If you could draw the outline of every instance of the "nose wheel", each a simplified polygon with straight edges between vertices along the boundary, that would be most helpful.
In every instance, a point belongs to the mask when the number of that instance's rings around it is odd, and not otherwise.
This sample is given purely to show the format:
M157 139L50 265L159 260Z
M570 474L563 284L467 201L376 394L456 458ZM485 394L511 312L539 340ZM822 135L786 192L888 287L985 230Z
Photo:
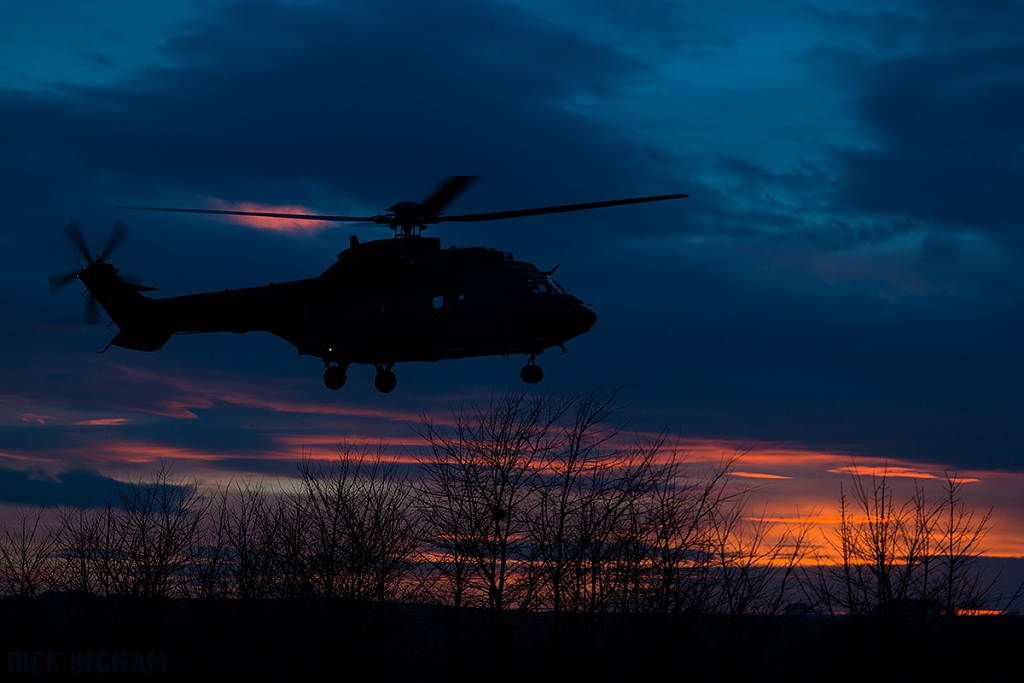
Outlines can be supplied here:
M390 393L397 387L397 378L392 369L394 363L388 363L387 366L381 365L377 365L377 373L374 382L376 388L382 393Z
M521 369L520 376L523 381L528 384L538 384L543 378L543 372L541 368L536 365L536 354L532 354L526 366Z

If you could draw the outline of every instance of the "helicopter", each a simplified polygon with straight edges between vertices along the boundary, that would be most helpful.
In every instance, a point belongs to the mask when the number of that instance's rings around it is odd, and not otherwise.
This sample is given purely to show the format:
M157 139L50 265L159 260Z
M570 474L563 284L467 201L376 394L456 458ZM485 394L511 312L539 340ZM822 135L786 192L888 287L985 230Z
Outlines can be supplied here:
M118 220L102 252L93 256L76 221L63 230L82 259L77 270L49 277L53 293L78 279L86 287L86 323L100 323L99 304L119 330L101 353L113 346L147 352L158 351L174 334L268 331L295 346L299 354L319 357L325 366L323 381L333 391L344 386L351 363L375 366L375 388L386 394L396 389L395 363L521 354L529 357L519 376L530 385L544 378L536 356L589 331L598 319L591 307L564 290L552 277L557 267L544 272L532 264L514 260L512 253L484 247L441 248L440 239L421 236L427 226L445 222L482 222L684 198L684 193L461 215L446 215L442 211L477 178L473 176L449 176L424 202L402 201L373 216L324 215L212 209L118 206L125 209L370 224L390 227L395 237L361 243L354 234L329 269L314 278L254 287L156 299L144 294L157 289L128 280L107 259L130 232L127 226Z

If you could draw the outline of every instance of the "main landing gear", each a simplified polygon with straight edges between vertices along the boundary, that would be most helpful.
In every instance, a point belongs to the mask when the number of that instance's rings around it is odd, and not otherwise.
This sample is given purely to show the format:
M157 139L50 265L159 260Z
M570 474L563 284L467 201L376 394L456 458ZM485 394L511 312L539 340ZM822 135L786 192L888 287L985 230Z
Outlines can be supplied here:
M392 370L394 363L389 363L385 366L381 364L376 364L377 373L374 382L376 388L383 393L390 393L397 387L397 380L396 376Z
M374 382L376 388L383 393L390 393L397 387L397 377L392 370L394 363L376 364L377 373ZM346 384L348 364L330 365L330 361L325 361L326 367L323 378L325 384L329 389L336 390L340 389Z
M337 390L341 388L345 385L347 377L346 373L347 369L347 364L345 367L329 365L326 369L323 377L325 385L330 389Z
M536 354L531 354L530 358L526 366L521 369L520 375L522 380L528 384L538 384L543 378L543 372L541 368L536 365Z

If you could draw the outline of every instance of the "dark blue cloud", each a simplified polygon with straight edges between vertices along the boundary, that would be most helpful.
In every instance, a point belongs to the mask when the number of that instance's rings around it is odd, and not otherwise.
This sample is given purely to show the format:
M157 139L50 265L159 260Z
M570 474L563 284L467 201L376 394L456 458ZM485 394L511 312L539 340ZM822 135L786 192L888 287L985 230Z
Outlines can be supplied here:
M90 470L65 470L54 478L39 470L23 470L0 468L0 503L19 505L44 506L68 506L98 508L109 506L120 507L122 500L131 501L135 495L145 492L140 489L152 485L119 481ZM189 490L190 485L171 482L171 491L182 492Z
M6 170L27 193L20 201L39 205L66 184L85 185L110 196L204 193L233 199L258 193L262 201L311 201L319 190L335 200L365 201L373 211L395 200L397 192L425 193L452 168L483 173L499 167L516 180L522 201L564 197L566 192L634 191L651 172L644 155L610 129L566 111L564 100L579 93L605 93L642 66L613 50L530 24L515 10L492 5L448 1L420 9L405 3L357 4L351 7L295 9L272 3L235 4L201 30L168 45L169 57L178 67L147 70L136 79L107 87L67 87L45 94L4 92Z
M858 75L864 86L858 109L861 120L872 135L872 147L841 152L838 158L845 176L838 205L861 213L904 216L940 228L993 234L1019 246L1017 234L1024 219L1024 199L1017 190L1024 179L1024 44L1024 10L1012 3L995 3L978 13L940 4L935 7L925 49L870 64Z

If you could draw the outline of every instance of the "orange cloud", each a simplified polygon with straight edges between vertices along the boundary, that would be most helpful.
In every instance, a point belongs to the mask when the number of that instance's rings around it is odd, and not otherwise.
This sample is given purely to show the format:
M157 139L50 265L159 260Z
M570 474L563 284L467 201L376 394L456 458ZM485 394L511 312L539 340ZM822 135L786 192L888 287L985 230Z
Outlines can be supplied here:
M100 418L98 419L81 420L74 423L75 425L88 426L118 426L126 424L130 421L126 418Z
M311 434L309 435L290 435L278 436L275 440L283 445L294 448L301 448L329 446L335 449L336 454L338 445L345 445L363 448L376 446L382 444L387 447L419 447L425 445L420 438L413 436L403 438L383 437L371 434L362 435L342 434Z
M236 224L254 228L285 232L315 232L334 225L330 221L324 221L253 216L222 215L217 218ZM302 206L292 205L271 205L248 202L241 202L231 203L215 198L210 198L205 201L208 208L220 210L277 213L286 213L304 215L316 215L314 211Z
M270 400L241 393L234 394L218 394L214 397L222 402L245 407L269 410L275 412L376 418L401 421L420 422L421 415L415 413L385 410L329 404L301 403L282 400Z
M922 479L945 480L947 475L938 475L915 468L884 465L864 466L852 465L828 470L829 473L844 474L850 474L856 476L869 476L879 478L903 478ZM952 476L952 481L960 483L975 483L981 480L977 478Z
M37 424L44 425L49 421L56 419L55 416L30 413L23 413L18 415L23 421Z
M781 475L754 472L740 471L733 471L733 476L744 478L763 479L791 479L792 477Z

